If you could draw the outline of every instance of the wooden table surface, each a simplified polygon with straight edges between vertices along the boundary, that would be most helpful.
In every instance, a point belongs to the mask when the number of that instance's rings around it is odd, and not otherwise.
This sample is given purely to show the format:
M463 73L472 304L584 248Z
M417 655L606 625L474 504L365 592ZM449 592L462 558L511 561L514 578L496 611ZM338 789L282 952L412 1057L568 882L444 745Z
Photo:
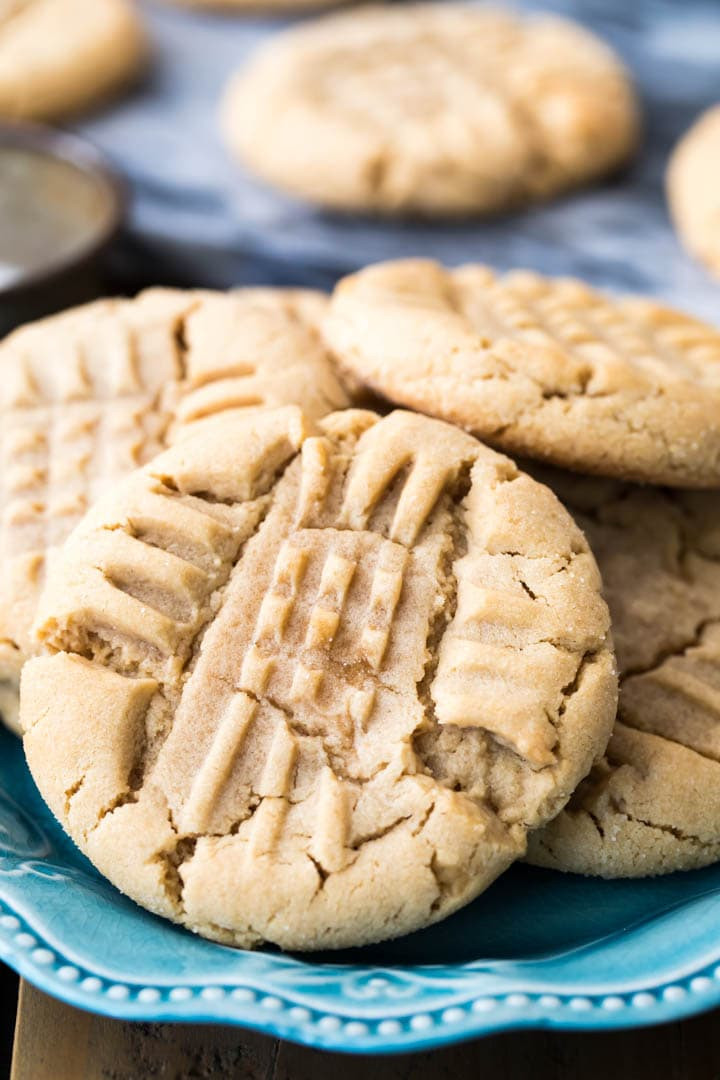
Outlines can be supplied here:
M546 1032L514 1032L435 1052L382 1058L327 1054L229 1027L137 1024L105 1019L74 1010L23 984L21 988L11 1080L264 1080L471 1080L717 1080L720 1076L720 1010L682 1023L628 1032L589 1034L557 1034Z

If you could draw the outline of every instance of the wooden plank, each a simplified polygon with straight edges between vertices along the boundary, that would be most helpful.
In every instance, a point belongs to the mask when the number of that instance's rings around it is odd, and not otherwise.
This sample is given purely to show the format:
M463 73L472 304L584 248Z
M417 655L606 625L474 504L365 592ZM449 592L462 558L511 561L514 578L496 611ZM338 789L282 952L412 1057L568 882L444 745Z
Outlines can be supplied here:
M155 1077L171 1080L339 1080L478 1080L515 1080L529 1076L536 1080L679 1080L718 1080L720 1070L720 1011L674 1025L636 1031L591 1034L538 1032L513 1032L430 1053L378 1058L338 1055L307 1049L231 1027L132 1023L111 1020L73 1010L23 983L21 991L11 1080L144 1080Z
M197 1078L201 1080L235 1080L262 1080L271 1075L277 1041L230 1027L130 1023L108 1019L74 1009L50 998L23 981L21 986L11 1080L143 1080L150 1077L166 1077L170 1080Z

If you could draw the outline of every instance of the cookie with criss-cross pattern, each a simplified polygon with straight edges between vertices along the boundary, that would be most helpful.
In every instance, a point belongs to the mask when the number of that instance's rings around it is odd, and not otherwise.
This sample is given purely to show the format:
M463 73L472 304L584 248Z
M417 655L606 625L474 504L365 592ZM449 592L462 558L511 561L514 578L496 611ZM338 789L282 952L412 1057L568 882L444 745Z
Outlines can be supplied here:
M485 266L472 265L450 270L430 261L412 259L375 265L341 281L334 293L324 332L340 363L373 390L396 402L453 422L506 451L584 472L643 482L686 487L720 487L720 330L646 298L609 298L577 280L549 278L523 270L500 275Z
M553 495L502 457L451 425L408 413L340 412L312 427L294 407L229 420L219 417L130 477L92 509L72 534L51 571L36 622L36 634L50 654L30 660L23 670L21 704L28 762L45 800L79 846L114 883L141 904L212 939L247 947L267 941L292 949L345 947L388 938L434 922L473 898L525 850L527 831L555 815L605 746L616 705L616 678L597 566L579 529Z
M102 300L20 328L0 345L0 713L12 726L20 667L32 648L29 631L48 561L95 499L171 442L198 430L218 411L238 415L249 409L299 402L310 416L321 416L350 403L318 331L328 298L312 291L245 289L231 294L152 289L131 300Z
M479 5L427 3L372 6L326 17L274 36L230 83L223 105L223 128L229 145L252 171L286 192L335 208L392 214L455 215L487 212L549 196L600 177L623 163L635 147L638 133L637 103L627 73L611 50L581 26L553 17L525 17Z
M140 70L146 54L145 34L132 0L0 0L0 116L12 120L43 120L61 117L92 105L132 79Z
M720 493L649 489L576 476L556 470L535 470L537 476L551 485L569 508L586 534L598 560L611 613L621 684L617 721L605 755L579 787L564 812L530 840L530 861L558 869L609 877L630 877L652 875L704 866L720 859Z

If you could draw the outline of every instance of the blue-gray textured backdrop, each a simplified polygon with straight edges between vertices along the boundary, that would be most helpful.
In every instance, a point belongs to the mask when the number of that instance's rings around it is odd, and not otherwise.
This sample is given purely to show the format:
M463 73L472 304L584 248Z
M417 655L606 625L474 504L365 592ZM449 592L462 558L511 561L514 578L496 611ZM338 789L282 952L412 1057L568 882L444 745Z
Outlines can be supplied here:
M611 182L502 219L455 224L397 223L327 214L281 196L246 176L224 149L217 131L217 103L227 78L259 42L281 29L287 21L196 13L148 1L142 4L154 43L154 63L146 80L132 95L78 124L78 129L102 148L131 181L130 250L148 275L148 255L190 282L222 286L257 278L327 284L344 271L374 260L412 254L432 255L450 263L478 260L500 267L525 266L556 274L571 273L611 289L654 293L720 323L720 286L682 252L668 220L663 189L664 169L671 146L703 108L720 100L720 0L525 0L514 7L549 10L577 18L614 45L634 73L645 112L644 146L631 170Z

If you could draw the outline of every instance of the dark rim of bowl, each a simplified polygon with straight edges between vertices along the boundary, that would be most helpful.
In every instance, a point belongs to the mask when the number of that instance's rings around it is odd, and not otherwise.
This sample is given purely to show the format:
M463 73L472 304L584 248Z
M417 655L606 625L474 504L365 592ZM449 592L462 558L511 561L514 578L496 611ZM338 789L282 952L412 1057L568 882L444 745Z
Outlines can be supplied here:
M122 225L128 201L127 185L110 166L102 154L88 141L71 133L34 124L3 122L0 126L0 147L8 146L35 151L65 162L99 183L107 196L108 212L106 221L89 240L66 255L53 260L45 266L24 274L21 279L0 290L0 302L9 302L52 282L70 271L79 269L92 261L110 243Z

